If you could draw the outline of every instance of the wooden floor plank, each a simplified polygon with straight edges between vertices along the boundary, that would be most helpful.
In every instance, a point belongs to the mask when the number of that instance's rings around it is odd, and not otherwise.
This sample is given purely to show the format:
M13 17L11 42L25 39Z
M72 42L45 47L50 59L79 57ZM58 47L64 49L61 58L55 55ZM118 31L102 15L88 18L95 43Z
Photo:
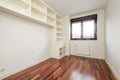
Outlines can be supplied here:
M104 60L99 59L89 58L74 56L67 56L63 57L63 58L59 60L55 59L50 59L34 66L25 70L22 71L18 73L8 77L3 80L116 80L111 71L109 67Z

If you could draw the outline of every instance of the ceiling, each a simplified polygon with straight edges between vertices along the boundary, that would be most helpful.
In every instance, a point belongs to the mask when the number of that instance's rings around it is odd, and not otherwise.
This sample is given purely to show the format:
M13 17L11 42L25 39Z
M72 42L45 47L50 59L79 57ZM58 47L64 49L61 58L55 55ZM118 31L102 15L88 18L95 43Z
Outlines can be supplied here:
M64 16L67 15L73 15L81 13L90 11L100 9L105 7L108 1L109 0L44 0L46 4L47 4L56 11L60 14Z

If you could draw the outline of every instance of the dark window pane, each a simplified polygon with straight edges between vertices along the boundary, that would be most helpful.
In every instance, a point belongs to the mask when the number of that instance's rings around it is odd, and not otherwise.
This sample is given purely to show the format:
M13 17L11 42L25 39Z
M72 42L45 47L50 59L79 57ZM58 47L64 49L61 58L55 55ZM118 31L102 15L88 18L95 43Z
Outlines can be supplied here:
M86 20L88 21L83 21L83 38L89 38L87 39L91 38L95 38L95 21L93 20Z
M76 23L72 23L72 38L81 38L81 22L74 22Z
M71 20L71 40L97 40L97 14L93 14L93 15L86 16L78 18L72 19Z

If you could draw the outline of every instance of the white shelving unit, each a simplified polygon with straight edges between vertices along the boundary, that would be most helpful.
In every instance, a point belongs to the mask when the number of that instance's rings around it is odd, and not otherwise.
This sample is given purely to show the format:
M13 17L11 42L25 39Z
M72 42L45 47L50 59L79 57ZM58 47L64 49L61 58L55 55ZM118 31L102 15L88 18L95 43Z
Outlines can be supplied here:
M62 42L63 38L62 37L62 17L58 15L56 15L56 27L57 25L56 32L56 36L57 42L58 44Z
M48 12L47 16L51 17L51 18L56 20L56 15L51 9L47 8L47 14Z
M55 26L56 26L56 16L54 15L56 15L51 9L47 8L47 22L52 25Z
M30 15L30 1L28 0L4 0L0 2L0 6L1 6L10 10L14 12L15 12L26 15Z
M45 5L41 2L39 1L41 0L32 0L32 4L31 2L32 6L31 4L32 8L34 8L40 12L46 15L47 13L47 9L46 5Z
M43 22L46 22L47 18L47 8L43 3L38 0L32 0L31 5L31 16L34 18L39 20Z
M47 16L47 23L56 27L55 19L51 18L52 17Z
M56 50L53 51L57 51L53 54L56 54L55 57L56 58L60 59L61 58L64 56L65 56L63 49L65 47L64 44L63 40L63 36L62 32L63 34L62 27L62 17L58 15L56 15L56 32L55 30L56 34L56 47L55 45L56 49L55 47Z
M52 51L51 53L53 54L51 54L53 58L60 58L61 56L60 54L59 56L60 50L59 52L60 48L64 47L63 44L62 26L62 17L53 10L47 5L42 1L44 0L0 0L0 11L2 11L15 15L19 17L21 17L30 21L36 22L42 24L49 26L47 27L52 27L53 30L52 35L53 35L52 40L53 38L52 42L53 40L52 45Z
M34 8L32 8L31 16L36 19L43 22L46 22L46 15L42 13Z
M45 4L44 4L42 0L3 0L1 1L0 2L0 10L16 15L24 18L28 18L27 19L35 22L35 21L39 23L43 23L44 24L52 27L56 27L56 13L52 10Z
M38 4L32 3L31 7L35 9L44 14L48 13L46 11L46 7L42 8L37 5Z

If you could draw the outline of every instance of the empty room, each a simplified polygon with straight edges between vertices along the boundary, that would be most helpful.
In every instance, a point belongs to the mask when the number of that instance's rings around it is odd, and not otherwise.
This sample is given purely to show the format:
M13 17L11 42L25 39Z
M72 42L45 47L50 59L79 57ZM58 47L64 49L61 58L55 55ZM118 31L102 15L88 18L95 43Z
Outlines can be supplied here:
M120 0L0 0L0 80L120 80L120 40Z

